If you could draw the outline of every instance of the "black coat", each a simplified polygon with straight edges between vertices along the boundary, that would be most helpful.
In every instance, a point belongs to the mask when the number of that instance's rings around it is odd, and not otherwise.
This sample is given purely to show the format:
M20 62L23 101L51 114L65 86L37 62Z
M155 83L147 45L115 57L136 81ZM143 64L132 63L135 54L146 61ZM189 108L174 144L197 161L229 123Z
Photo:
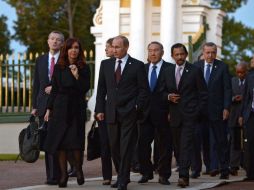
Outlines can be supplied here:
M88 65L86 65L82 68L79 68L79 76L78 80L75 79L68 67L61 69L59 65L55 65L53 74L52 79L52 89L47 106L48 109L50 109L52 114L50 116L48 130L48 134L45 143L45 150L52 153L59 149L84 149L85 135L86 106L85 96L88 91L90 87L90 71Z
M50 85L51 85L49 77L48 64L48 57L49 57L48 53L37 58L36 61L34 76L33 85L32 104L33 108L36 109L37 109L38 116L44 116L46 109L47 103L49 96L49 95L45 93L45 88Z
M207 89L205 81L202 74L201 70L190 63L186 62L179 84L178 90L176 86L175 74L175 70L176 66L169 67L164 71L163 75L165 82L164 99L168 101L168 102L169 108L170 119L169 120L171 127L177 127L181 125L183 121L187 121L189 120L196 121L204 111L206 109L207 99ZM174 103L170 102L168 100L168 94L175 93L180 95L180 99L178 103Z
M213 65L208 85L208 118L213 121L218 120L222 120L223 116L223 110L225 109L230 110L232 94L231 80L229 72L228 67L226 64L219 60L215 59ZM200 68L204 74L204 60L199 61L194 64Z
M228 126L231 127L237 127L238 125L238 119L240 115L241 107L242 100L241 102L235 101L234 102L233 97L237 95L241 95L243 96L244 89L241 89L240 85L239 87L239 78L235 77L233 77L232 80L232 104L230 109L230 113L228 122ZM243 86L244 88L245 84L245 82Z
M116 123L116 113L118 117L118 121L122 120L127 116L134 111L139 115L143 110L147 102L148 96L148 84L145 69L144 63L140 61L129 56L125 66L120 80L118 84L116 83L115 76L115 63L116 59L114 58L103 60L101 64L99 75L97 94L96 100L95 113L105 113L107 123Z

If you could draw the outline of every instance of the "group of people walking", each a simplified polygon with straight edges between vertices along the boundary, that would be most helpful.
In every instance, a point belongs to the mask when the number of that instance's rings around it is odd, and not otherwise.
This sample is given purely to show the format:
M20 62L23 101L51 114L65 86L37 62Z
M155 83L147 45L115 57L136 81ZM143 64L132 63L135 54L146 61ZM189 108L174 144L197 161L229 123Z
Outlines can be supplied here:
M202 48L202 58L193 64L187 61L188 51L182 43L176 43L171 48L171 55L176 64L165 62L162 58L164 53L163 46L160 42L154 41L148 44L148 63L146 64L128 55L129 42L127 38L121 35L107 40L105 52L109 58L102 61L99 74L95 111L94 116L98 122L102 147L101 148L102 170L104 180L102 185L108 185L119 190L126 190L130 179L130 170L133 159L136 155L141 177L138 183L145 183L154 178L153 172L157 171L159 175L159 184L170 185L172 155L174 155L179 173L178 186L183 187L189 186L189 178L196 178L201 175L202 165L202 158L206 167L204 174L215 175L220 174L220 179L228 179L230 173L237 176L237 170L245 163L248 179L254 180L253 151L249 146L253 139L252 133L254 114L253 91L254 85L251 72L247 75L247 67L245 63L239 63L236 67L236 77L231 79L227 65L216 58L217 46L211 42L205 43ZM50 50L48 54L42 56L37 59L35 71L32 114L38 114L41 125L45 119L48 123L48 134L45 140L44 145L47 176L47 184L57 184L61 187L66 187L68 179L67 159L76 172L77 182L81 186L84 182L84 177L82 169L85 133L86 108L85 95L90 87L90 72L84 58L80 42L74 38L67 39L64 43L64 37L60 32L54 31L49 34L48 42ZM112 176L112 170L111 157L117 173L117 180L111 184ZM244 131L247 131L245 147L244 162L242 152ZM151 161L152 147L154 141L154 153L158 159L157 164ZM191 168L192 173L188 174Z

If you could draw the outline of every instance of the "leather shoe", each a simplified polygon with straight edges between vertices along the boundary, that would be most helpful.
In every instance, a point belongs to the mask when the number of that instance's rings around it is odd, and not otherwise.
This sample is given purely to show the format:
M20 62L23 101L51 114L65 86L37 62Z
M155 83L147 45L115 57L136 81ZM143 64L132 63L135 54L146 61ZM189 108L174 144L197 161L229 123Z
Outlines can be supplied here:
M213 170L211 171L210 172L210 176L213 177L219 174L220 173L219 170Z
M115 183L111 184L111 188L117 188L118 186L118 180L116 180Z
M102 184L103 185L111 185L111 180L104 180Z
M118 186L118 190L127 190L127 185L125 184L119 184Z
M158 182L163 185L170 185L170 183L168 179L164 177L160 176L159 179L159 181Z
M200 173L198 172L192 172L191 176L190 177L194 179L198 178L199 176L200 178Z
M56 180L47 180L45 183L45 184L50 185L57 185L58 183L58 181Z
M220 177L220 179L229 179L229 175L227 174L221 174Z
M238 170L236 169L230 169L230 174L233 176L238 176Z
M177 186L184 188L187 186L189 186L189 178L180 178L179 177Z
M141 179L137 182L140 183L144 183L149 182L147 181L153 179L153 175L142 175Z

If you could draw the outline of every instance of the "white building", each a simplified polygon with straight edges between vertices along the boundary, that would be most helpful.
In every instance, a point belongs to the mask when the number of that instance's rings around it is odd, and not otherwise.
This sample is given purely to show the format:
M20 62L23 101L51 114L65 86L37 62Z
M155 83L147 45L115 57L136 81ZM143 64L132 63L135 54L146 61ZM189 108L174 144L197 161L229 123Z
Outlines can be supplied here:
M160 41L164 47L164 60L172 62L170 52L171 45L177 42L184 43L188 48L188 36L192 36L194 44L199 38L205 29L204 23L204 19L208 25L208 30L206 30L206 40L216 43L218 47L218 56L220 57L221 53L222 35L222 25L224 13L220 10L212 8L209 0L101 0L100 5L94 16L94 25L91 29L91 33L95 36L95 87L94 92L95 92L89 101L89 109L93 112L94 110L100 64L101 60L105 59L105 43L107 39L121 34L129 38L130 44L129 51L130 55L145 62L146 62L147 53L146 48L150 41Z

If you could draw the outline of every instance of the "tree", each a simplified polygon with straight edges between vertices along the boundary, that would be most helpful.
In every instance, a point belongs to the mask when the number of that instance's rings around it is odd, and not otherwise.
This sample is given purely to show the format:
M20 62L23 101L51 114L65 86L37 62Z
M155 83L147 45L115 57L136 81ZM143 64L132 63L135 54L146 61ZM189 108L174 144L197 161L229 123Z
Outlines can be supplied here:
M7 22L7 17L2 15L1 17L0 15L0 48L1 46L0 50L0 54L6 53L10 53L10 40L11 36L9 31L7 27L6 20Z
M242 61L244 61L249 62L251 57L254 53L254 29L246 26L243 23L235 21L235 19L227 15L224 19L223 23L222 40L222 55L223 61L229 65L231 73L234 73L234 66L238 63ZM231 13L234 12L244 4L245 4L249 1L247 0L213 0L212 4L216 7L219 8L227 13Z
M82 44L85 49L91 49L95 46L93 45L94 39L90 32L90 27L92 24L92 19L95 11L95 7L97 7L99 2L98 0L81 0L77 1L73 0L28 0L24 1L16 0L4 0L16 9L18 19L15 23L15 31L14 38L22 43L28 47L28 51L35 51L39 52L48 50L47 42L47 38L49 33L54 30L58 30L64 33L65 37L75 37L79 38Z

